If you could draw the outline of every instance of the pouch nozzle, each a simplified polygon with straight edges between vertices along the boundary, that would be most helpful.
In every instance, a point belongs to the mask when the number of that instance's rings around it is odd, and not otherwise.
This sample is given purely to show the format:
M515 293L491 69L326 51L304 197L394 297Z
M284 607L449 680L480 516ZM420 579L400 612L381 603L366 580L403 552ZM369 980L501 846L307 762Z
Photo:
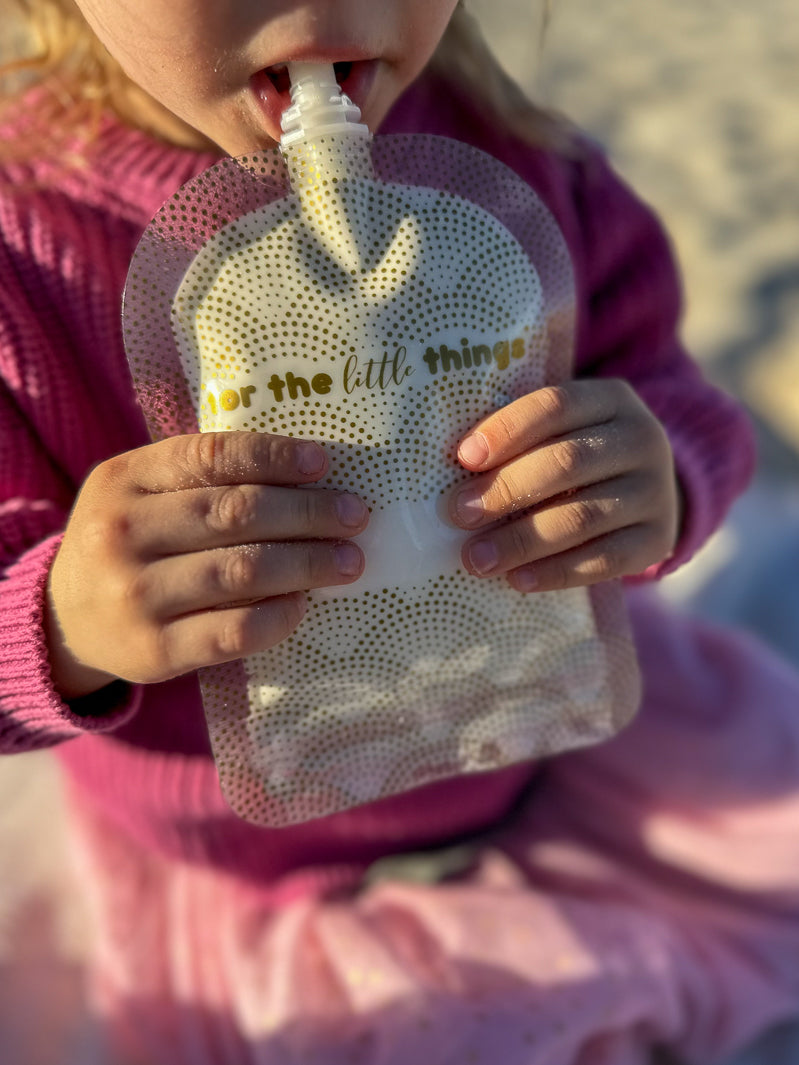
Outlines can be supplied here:
M292 62L287 65L291 82L291 105L284 113L281 120L282 131L281 148L285 149L296 144L312 140L323 135L343 132L362 137L371 136L368 127L360 122L360 109L340 90L332 63Z

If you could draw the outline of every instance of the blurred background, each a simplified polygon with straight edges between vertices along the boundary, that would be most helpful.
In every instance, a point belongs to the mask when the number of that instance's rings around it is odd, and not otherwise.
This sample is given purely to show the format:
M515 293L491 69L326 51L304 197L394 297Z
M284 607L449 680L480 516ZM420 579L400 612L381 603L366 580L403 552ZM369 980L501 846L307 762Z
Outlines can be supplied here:
M742 399L755 419L761 456L756 484L733 510L728 523L694 562L664 583L663 592L678 602L754 629L780 652L799 662L799 4L794 0L604 0L552 0L548 27L543 0L466 0L505 66L537 101L567 115L602 144L621 173L661 215L673 239L685 279L686 305L684 337L709 377Z

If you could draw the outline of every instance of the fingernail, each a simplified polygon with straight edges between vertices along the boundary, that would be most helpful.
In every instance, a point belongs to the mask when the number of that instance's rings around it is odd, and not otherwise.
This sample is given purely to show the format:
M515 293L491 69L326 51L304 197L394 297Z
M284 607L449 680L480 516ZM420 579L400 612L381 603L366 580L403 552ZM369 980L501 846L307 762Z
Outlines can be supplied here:
M484 515L484 506L481 493L476 488L466 488L457 495L455 505L455 511L460 523L467 527L477 526L482 520Z
M485 462L489 454L489 449L487 441L483 434L478 431L467 436L461 443L458 452L460 459L470 466L478 466Z
M362 557L360 549L349 543L336 545L334 553L337 568L340 574L344 576L358 576L362 568Z
M497 548L491 540L479 540L468 546L468 557L472 570L479 575L484 575L495 569L499 561Z
M368 514L368 509L361 499L354 495L343 495L336 498L335 504L336 512L340 523L346 527L356 528L362 525Z
M308 475L319 473L324 469L325 461L325 453L318 445L312 442L302 442L297 444L297 450L296 454L297 466L300 473Z
M519 569L513 575L513 585L520 592L525 593L534 591L538 586L538 581L532 570L528 569Z

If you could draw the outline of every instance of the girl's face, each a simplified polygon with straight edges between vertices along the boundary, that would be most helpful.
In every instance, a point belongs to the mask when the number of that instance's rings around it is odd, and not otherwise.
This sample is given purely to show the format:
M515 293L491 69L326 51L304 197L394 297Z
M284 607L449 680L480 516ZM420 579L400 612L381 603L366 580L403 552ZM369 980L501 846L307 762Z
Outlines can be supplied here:
M280 117L289 100L285 64L292 60L335 62L338 80L347 94L362 111L363 121L375 130L400 94L422 70L438 44L457 0L76 0L90 26L134 82L175 115L232 156L271 146L280 137Z

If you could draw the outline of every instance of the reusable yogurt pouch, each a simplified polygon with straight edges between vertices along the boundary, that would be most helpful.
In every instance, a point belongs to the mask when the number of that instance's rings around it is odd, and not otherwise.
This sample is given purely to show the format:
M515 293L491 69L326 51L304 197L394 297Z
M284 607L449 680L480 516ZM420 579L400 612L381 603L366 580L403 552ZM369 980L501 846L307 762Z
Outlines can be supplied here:
M210 736L224 794L239 816L262 825L281 826L315 818L459 774L481 773L606 739L628 721L638 701L638 676L619 585L521 595L502 578L478 579L463 570L459 553L466 536L446 519L446 498L470 476L456 461L457 442L479 419L528 392L569 378L573 353L574 295L570 258L559 228L536 194L503 164L471 147L439 136L371 136L327 65L292 64L292 106L285 112L282 148L221 162L185 185L156 215L136 249L126 287L123 318L128 358L153 439L195 431L251 430L318 439L331 459L325 486L358 492L372 511L368 530L358 538L366 556L366 572L354 584L310 592L310 609L294 634L270 650L199 672Z

